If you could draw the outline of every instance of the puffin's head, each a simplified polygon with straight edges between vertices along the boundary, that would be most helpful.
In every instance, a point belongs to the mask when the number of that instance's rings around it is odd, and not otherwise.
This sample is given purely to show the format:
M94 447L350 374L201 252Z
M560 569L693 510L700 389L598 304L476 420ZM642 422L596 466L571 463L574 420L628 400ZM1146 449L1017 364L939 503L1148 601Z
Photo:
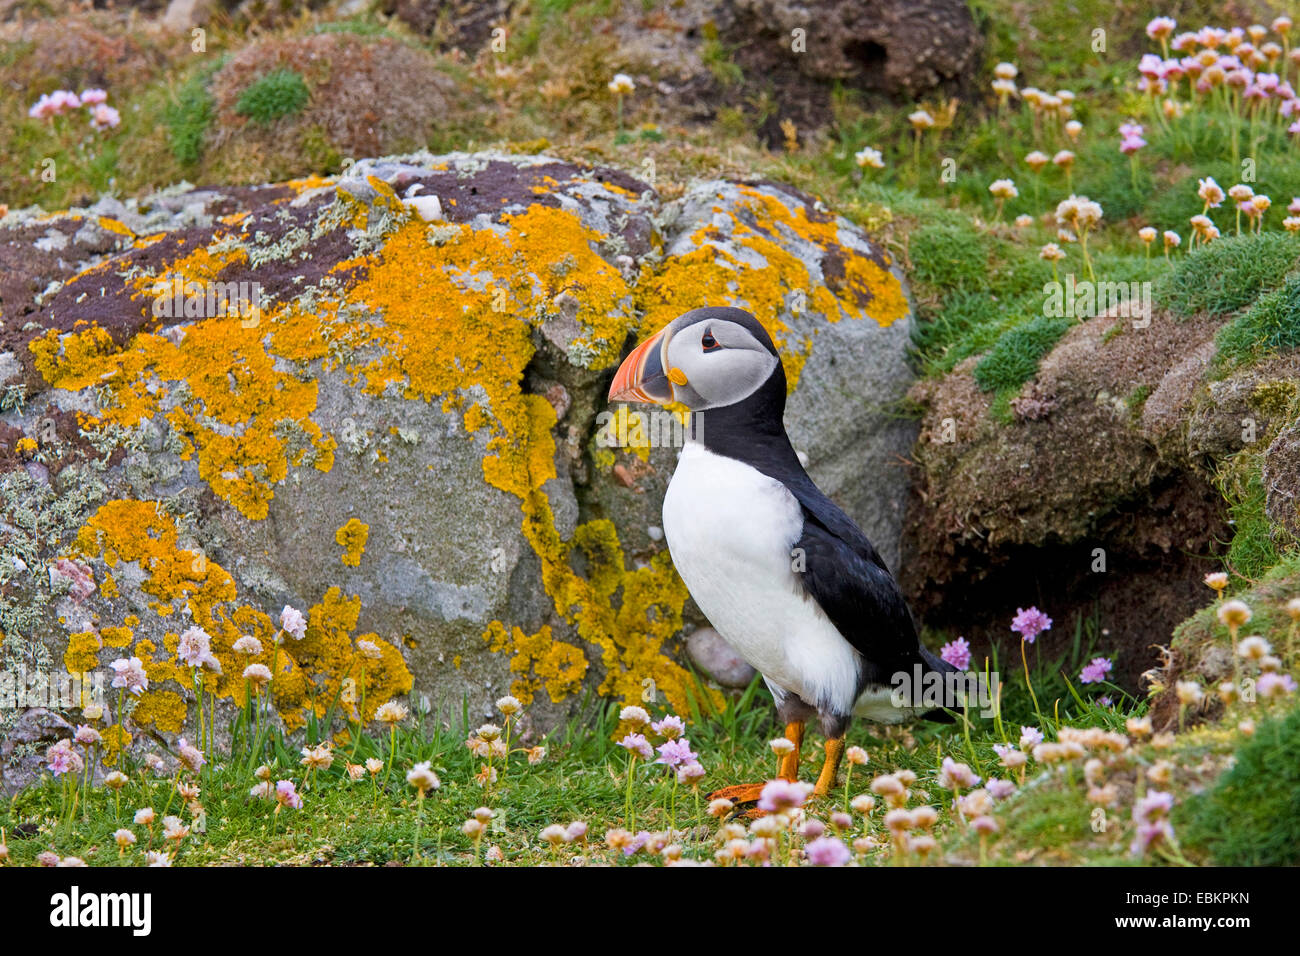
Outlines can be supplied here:
M731 405L746 399L767 382L781 361L768 333L748 311L728 307L708 307L687 312L635 348L618 369L609 392L610 401L641 402L665 405L677 402L694 412Z

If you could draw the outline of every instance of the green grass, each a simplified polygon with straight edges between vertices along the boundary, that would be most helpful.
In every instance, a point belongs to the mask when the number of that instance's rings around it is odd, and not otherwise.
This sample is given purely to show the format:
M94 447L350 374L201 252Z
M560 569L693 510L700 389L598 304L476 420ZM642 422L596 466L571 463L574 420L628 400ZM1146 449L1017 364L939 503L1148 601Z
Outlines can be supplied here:
M758 680L720 709L688 707L688 736L708 772L700 794L674 784L662 766L639 763L634 772L631 820L625 816L628 754L614 743L620 708L590 696L580 703L573 718L540 742L548 756L534 766L516 751L489 795L474 779L482 763L463 743L476 725L465 704L449 722L418 713L397 732L393 749L386 734L361 735L353 752L345 741L336 748L334 765L308 779L296 747L276 733L257 757L241 741L235 755L220 754L190 781L200 784L205 832L195 831L180 844L177 865L249 864L472 865L475 844L460 829L476 808L487 804L497 813L482 847L499 846L506 864L538 865L555 859L538 834L548 824L584 820L594 847L567 846L564 856L580 853L617 863L638 862L597 846L608 828L675 830L686 858L711 859L719 823L700 814L713 787L772 778L776 763L766 741L780 734L769 696ZM1096 652L1097 622L1076 620L1073 641L1050 659L1031 649L1032 679L1044 711L1041 723L1030 704L1017 658L1004 666L1001 723L970 711L971 726L919 723L891 729L860 721L851 728L849 743L865 747L871 758L813 811L821 819L867 789L873 775L906 770L916 774L911 805L930 804L941 812L936 835L958 855L976 855L935 777L945 756L968 763L980 777L1006 776L992 745L1018 739L1021 725L1041 726L1051 736L1059 726L1099 726L1116 730L1146 707L1105 684L1082 693L1065 678ZM13 864L32 864L43 851L79 857L92 865L139 865L151 840L147 828L131 823L136 809L147 806L195 826L196 815L175 791L172 774L159 778L127 758L122 766L130 780L117 798L101 785L91 787L73 805L59 782L49 778L0 805L0 818ZM1078 774L1047 773L1023 798L1052 806L1048 814L1017 812L1004 839L992 851L993 862L1013 863L1016 853L1039 844L1048 832L1063 847L1087 831ZM259 761L270 767L272 780L292 779L304 797L303 809L274 811L274 805L250 795ZM404 774L419 761L429 761L442 784L420 805ZM345 763L391 759L392 769L353 782L346 773ZM800 772L805 781L815 778L823 754L811 728ZM859 816L846 839L869 832L881 839L883 805L865 823ZM112 835L120 826L133 830L139 841L120 859ZM311 746L326 735L324 726L312 719L304 733ZM1095 695L1104 691L1118 699L1118 710L1095 702ZM888 863L888 852L870 855L864 862ZM153 847L163 843L154 826Z
M1234 533L1225 558L1226 564L1239 577L1248 580L1257 579L1279 562L1280 553L1272 537L1272 528L1266 512L1266 494L1258 461L1239 488L1235 487L1228 492L1228 513L1233 525Z
M1003 334L974 368L974 379L983 391L998 391L1017 387L1032 378L1036 373L1042 357L1047 354L1074 323L1072 319L1040 316Z
M302 76L294 70L278 69L267 74L249 85L240 96L235 107L236 112L258 124L267 125L282 117L296 115L302 111L310 98L310 92Z
M1216 340L1217 348L1216 360L1229 368L1253 362L1265 356L1300 347L1300 274L1291 273L1279 287L1263 295L1243 314L1219 330Z
M1300 260L1300 239L1285 233L1267 232L1261 235L1226 236L1196 249L1180 260L1156 290L1156 297L1183 317L1200 313L1225 314L1247 306L1262 294L1280 286Z
M170 101L165 108L163 120L168 132L169 145L177 161L185 165L196 164L202 156L205 136L214 118L215 104L208 85L212 75L221 67L218 63L192 74L181 87L174 100Z
M1241 744L1234 753L1235 763L1208 792L1189 801L1182 815L1187 822L1187 839L1204 845L1216 864L1227 866L1300 866L1300 760L1300 710L1260 725L1253 736Z

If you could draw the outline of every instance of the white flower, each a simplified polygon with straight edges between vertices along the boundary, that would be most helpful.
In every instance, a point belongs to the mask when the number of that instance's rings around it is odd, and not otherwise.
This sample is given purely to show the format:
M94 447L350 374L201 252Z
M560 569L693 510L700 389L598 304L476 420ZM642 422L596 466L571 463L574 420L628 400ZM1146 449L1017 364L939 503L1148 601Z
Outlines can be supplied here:
M260 641L256 637L249 635L244 635L234 642L231 649L237 653L255 656L263 652L263 647Z
M635 89L635 84L631 77L626 74L618 73L613 78L608 85L609 91L615 95L620 96L632 93Z
M191 668L208 667L221 674L221 666L211 651L211 638L202 628L191 627L182 632L178 640L177 655L178 659Z
M1014 198L1019 195L1018 191L1013 181L1009 179L999 179L992 182L988 188L990 192L995 198L1004 200Z
M870 167L878 169L883 168L885 165L882 154L879 150L871 147L865 147L855 154L855 161L859 167Z
M440 788L440 780L431 768L430 763L426 761L416 764L408 773L406 777L408 784L416 788L422 795L428 791Z
M638 706L626 706L620 712L620 721L626 722L639 727L649 723L651 718L644 709Z
M281 628L297 640L302 640L305 636L307 622L302 613L287 604L282 611L280 618Z

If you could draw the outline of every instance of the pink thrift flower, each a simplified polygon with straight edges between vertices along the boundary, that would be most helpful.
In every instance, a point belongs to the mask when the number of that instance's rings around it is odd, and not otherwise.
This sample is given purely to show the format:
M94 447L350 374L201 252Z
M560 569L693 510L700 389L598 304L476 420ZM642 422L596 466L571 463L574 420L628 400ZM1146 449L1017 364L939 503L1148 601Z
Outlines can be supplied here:
M1029 751L1043 742L1044 737L1041 731L1034 727L1022 726L1019 744L1022 751Z
M302 797L297 792L294 783L290 780L281 780L276 783L276 791L275 796L278 803L282 806L293 809L300 809L303 805Z
M1122 140L1119 149L1122 154L1131 156L1139 150L1147 145L1147 142L1139 136L1135 137L1127 137Z
M962 789L972 787L979 783L981 778L973 772L967 764L953 761L951 757L945 757L942 762L938 782L940 787L950 790Z
M297 640L302 640L305 636L307 621L301 612L290 606L286 605L282 611L280 621L281 628Z
M48 749L46 755L47 768L57 777L67 773L79 774L84 768L84 763L79 755L72 748L71 741L62 739Z
M197 774L206 761L201 750L189 744L185 737L178 740L178 749L179 759L193 772Z
M852 856L847 847L839 838L824 836L810 842L805 849L805 853L808 860L813 866L840 867L846 865Z
M105 90L97 88L82 90L80 97L80 101L83 106L92 106L106 103L108 96Z
M1105 680L1114 667L1109 659L1102 657L1096 657L1080 671L1080 679L1082 683L1098 683Z
M692 760L683 764L677 768L677 778L679 783L688 786L695 784L704 777L706 772L704 767L696 760Z
M1176 21L1170 17L1164 16L1158 16L1149 21L1146 27L1146 33L1151 39L1156 40L1170 36L1176 28Z
M120 123L120 113L115 108L101 104L94 107L92 113L92 122L96 129L103 130L117 127Z
M697 754L690 750L689 742L684 738L665 741L657 749L661 756L654 762L664 764L675 769L680 765L697 759Z
M133 695L138 696L148 689L149 682L140 658L134 656L129 659L123 658L111 662L110 666L115 675L111 683L111 687L125 689Z
M1011 625L1011 630L1021 635L1022 639L1028 643L1034 643L1038 635L1052 627L1052 619L1035 607L1027 609L1018 608L1017 613Z
M960 637L942 646L940 658L960 670L966 670L970 667L971 656L969 643L965 638Z
M769 782L764 786L757 805L759 809L768 812L778 812L803 806L813 788L809 784L778 779Z
M680 737L685 731L685 723L680 717L673 715L668 715L661 720L651 724L651 729L660 736L670 740Z
M192 627L182 632L178 640L177 658L190 668L209 667L219 674L222 672L220 664L211 652L211 638L202 628Z
M1014 793L1017 788L1015 784L1008 780L997 778L993 778L986 783L985 788L992 797L996 800L1002 800Z
M654 752L652 747L643 734L629 734L622 739L617 745L623 747L632 753L636 754L642 758L648 760L653 756Z
M1261 675L1256 681L1256 693L1259 698L1268 698L1278 696L1284 696L1295 692L1297 687L1295 680L1289 675L1280 675L1276 673L1270 672Z

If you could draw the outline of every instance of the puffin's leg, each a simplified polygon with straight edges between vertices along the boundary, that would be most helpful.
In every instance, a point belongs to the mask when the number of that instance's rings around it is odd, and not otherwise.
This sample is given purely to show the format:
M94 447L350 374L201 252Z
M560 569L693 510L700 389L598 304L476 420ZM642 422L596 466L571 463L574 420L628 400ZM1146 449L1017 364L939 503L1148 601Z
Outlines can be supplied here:
M835 785L838 769L845 750L845 740L842 736L830 737L825 741L825 759L815 787L814 795L818 797L826 796Z
M791 721L786 724L784 736L795 744L794 750L781 758L778 774L780 778L793 782L797 779L800 754L804 735L805 721ZM728 799L738 805L758 801L766 782L750 784L741 784L724 787L709 794L710 800L722 798Z
M798 771L805 726L805 721L792 721L786 724L784 736L794 743L794 749L781 758L778 775L782 779L793 782L798 780Z

